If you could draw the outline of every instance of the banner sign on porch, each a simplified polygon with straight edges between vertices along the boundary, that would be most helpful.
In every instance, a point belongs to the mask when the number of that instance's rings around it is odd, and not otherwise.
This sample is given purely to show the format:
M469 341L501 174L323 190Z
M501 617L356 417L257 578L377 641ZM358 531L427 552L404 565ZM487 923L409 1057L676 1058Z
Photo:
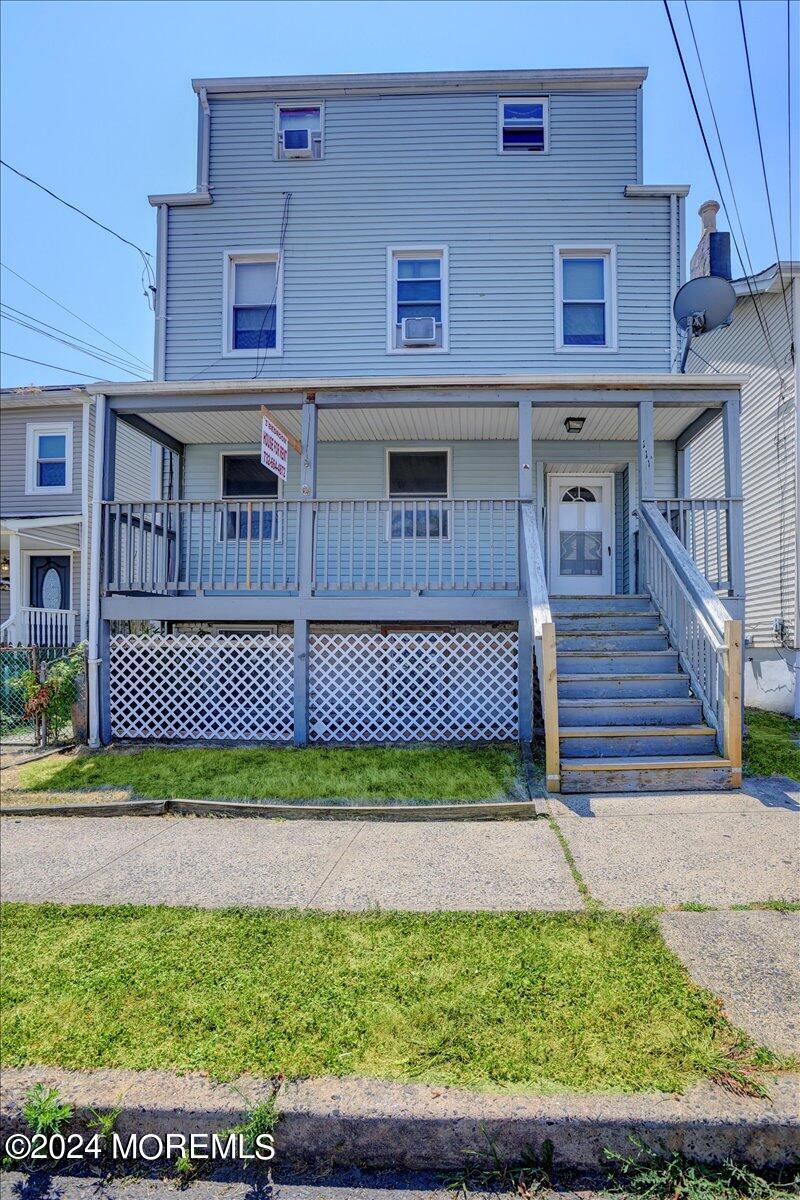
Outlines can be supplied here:
M261 445L261 463L285 482L287 478L288 450L288 441L284 432L266 414L262 414Z

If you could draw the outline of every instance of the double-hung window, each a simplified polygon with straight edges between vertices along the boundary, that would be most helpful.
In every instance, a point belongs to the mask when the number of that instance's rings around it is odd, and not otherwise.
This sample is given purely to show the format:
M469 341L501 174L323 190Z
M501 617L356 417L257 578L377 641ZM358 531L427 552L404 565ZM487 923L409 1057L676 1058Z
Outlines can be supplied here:
M282 266L280 252L227 252L225 258L225 324L224 353L229 354L277 354L281 353L282 293Z
M276 504L270 502L278 499L280 495L280 484L277 475L261 464L259 453L224 453L220 457L221 499L236 502L227 504L223 509L226 526L220 521L219 534L220 540L248 539L280 540L281 533Z
M387 450L387 467L390 516L389 531L391 538L418 537L445 538L449 537L448 512L447 504L440 503L449 497L450 465L448 450Z
M275 155L278 159L293 160L303 160L320 159L323 154L323 112L321 104L277 104L276 109L276 138Z
M447 309L447 251L445 247L421 249L390 249L388 256L389 305L388 310L388 347L389 351L418 352L447 350L448 344Z
M546 153L549 148L549 131L548 126L549 106L547 97L501 97L499 101L498 124L498 148L500 153L524 154L529 153Z
M72 492L72 423L49 423L28 424L26 430L26 494L66 494Z
M613 247L590 248L556 247L555 263L556 279L556 347L563 350L584 349L616 349L616 306L615 255Z

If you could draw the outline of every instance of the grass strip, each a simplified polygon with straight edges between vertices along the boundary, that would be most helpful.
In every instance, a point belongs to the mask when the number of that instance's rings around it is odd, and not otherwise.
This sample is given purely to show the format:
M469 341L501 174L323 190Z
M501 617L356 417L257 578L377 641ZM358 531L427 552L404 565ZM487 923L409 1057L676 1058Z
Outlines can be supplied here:
M756 1050L727 1023L716 1000L696 986L665 944L652 915L601 913L401 913L337 914L119 906L8 905L2 911L2 1060L5 1067L37 1064L63 1067L200 1070L225 1079L246 1072L293 1077L333 1074L522 1091L679 1091L701 1076L721 1078L778 1062L765 1051Z
M21 790L61 792L105 788L132 788L137 796L154 799L327 800L345 799L414 801L422 803L508 799L519 791L520 767L517 752L507 747L425 747L315 748L149 749L125 753L105 752L52 758L29 764L20 771Z
M800 782L800 721L781 714L752 709L745 709L746 730L744 767L746 774L768 776L775 774L785 776Z

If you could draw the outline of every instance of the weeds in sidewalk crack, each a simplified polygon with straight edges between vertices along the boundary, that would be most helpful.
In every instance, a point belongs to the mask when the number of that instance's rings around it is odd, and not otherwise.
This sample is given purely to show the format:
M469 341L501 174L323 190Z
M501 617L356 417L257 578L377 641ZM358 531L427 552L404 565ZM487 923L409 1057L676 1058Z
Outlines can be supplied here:
M578 890L588 910L594 912L603 910L603 904L592 895L576 863L566 838L552 812L548 818L549 825L558 840L565 858Z

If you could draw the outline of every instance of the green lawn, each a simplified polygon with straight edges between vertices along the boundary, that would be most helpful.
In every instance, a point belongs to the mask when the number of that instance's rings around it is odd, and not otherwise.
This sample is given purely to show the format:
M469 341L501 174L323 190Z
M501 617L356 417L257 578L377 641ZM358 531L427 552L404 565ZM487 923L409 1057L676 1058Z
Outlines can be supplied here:
M800 735L800 721L778 714L748 708L745 713L746 724L745 757L744 766L746 773L754 775L765 775L778 774L800 781L800 746L796 743Z
M519 767L516 751L501 747L428 747L396 748L377 747L354 749L156 749L127 753L107 753L48 758L24 767L19 778L24 791L89 789L130 787L140 797L157 799L188 798L267 800L334 800L342 798L430 802L505 799L516 790Z
M294 1077L328 1074L518 1090L680 1090L697 1078L772 1061L765 1051L752 1051L721 1016L717 1002L695 986L664 943L652 916L639 914L392 914L328 915L293 912L8 904L2 912L2 1065L195 1069L226 1077L243 1072Z

